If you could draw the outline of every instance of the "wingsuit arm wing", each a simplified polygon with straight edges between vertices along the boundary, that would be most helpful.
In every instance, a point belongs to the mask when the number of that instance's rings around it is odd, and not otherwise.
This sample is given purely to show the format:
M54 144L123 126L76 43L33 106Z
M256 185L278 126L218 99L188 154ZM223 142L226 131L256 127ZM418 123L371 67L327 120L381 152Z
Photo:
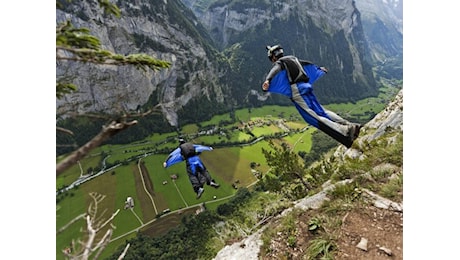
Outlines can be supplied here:
M167 168L175 164L183 161L184 159L181 154L180 148L176 148L175 150L170 153L166 160L163 164L164 167Z
M303 66L303 67L308 76L310 80L309 81L310 84L313 85L313 83L327 73L326 72L322 67L321 67L311 63L309 64Z
M267 91L269 92L281 94L286 96L292 99L292 92L287 74L287 71L284 69L277 72L270 81L269 87ZM301 62L306 73L309 78L309 82L311 85L317 80L323 76L326 72L318 66L308 61L301 61Z
M212 147L201 145L194 144L195 151L198 153L200 153L204 151L212 151L213 149Z
M177 163L184 161L184 159L182 155L181 156L181 151L179 147L170 153L166 160L163 164L164 167L167 168ZM214 149L211 147L202 145L198 145L194 144L194 147L197 154L198 152L198 154L204 151L211 151Z

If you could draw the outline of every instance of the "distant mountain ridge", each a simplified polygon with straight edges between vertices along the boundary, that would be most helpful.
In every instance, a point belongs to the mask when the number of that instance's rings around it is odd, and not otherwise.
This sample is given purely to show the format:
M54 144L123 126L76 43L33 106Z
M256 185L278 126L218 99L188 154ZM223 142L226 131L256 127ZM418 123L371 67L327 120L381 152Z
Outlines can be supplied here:
M355 2L361 14L363 27L368 44L372 61L378 69L379 75L388 78L402 79L403 74L403 70L402 66L403 62L403 0L359 0Z
M402 70L403 32L403 0L359 0L353 2L360 15L360 20L364 31L364 35L369 48L366 52L371 59L371 63L379 65L389 61L395 62L389 66L397 66L399 70ZM271 6L264 1L252 1L244 4L252 8L247 8L245 14L239 18L232 17L232 9L242 9L234 7L242 1L192 0L183 0L184 4L189 7L207 28L217 43L224 46L228 45L229 39L232 35L232 30L238 30L242 31L261 23L265 23L271 19L270 14L260 12L260 9ZM319 18L317 21L327 21L328 26L324 27L319 22L317 26L327 30L329 26L340 28L347 19L347 13L343 11L339 4L331 2L322 5L316 2L298 1L294 1L294 5L299 3L304 9L299 9L299 17L304 16ZM298 9L291 6L293 2L282 2L277 9L281 12L287 12ZM392 71L384 75L393 78L402 79L402 71ZM226 21L220 22L216 21L213 16ZM227 30L218 27L227 27ZM256 18L257 13L262 14ZM321 16L322 11L325 15ZM216 13L221 15L212 15ZM272 7L277 5L272 4Z

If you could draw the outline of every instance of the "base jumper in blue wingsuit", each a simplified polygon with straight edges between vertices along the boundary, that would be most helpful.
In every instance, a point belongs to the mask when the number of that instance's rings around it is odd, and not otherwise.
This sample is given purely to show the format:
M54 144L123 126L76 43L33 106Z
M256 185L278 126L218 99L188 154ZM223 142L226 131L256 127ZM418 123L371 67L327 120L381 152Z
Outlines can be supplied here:
M291 55L285 57L281 45L266 46L268 57L273 64L272 68L269 72L262 86L263 91L281 94L289 97L305 121L328 135L348 148L352 146L354 140L358 137L361 125L350 122L342 118L335 113L324 109L317 100L313 92L312 84L327 72L326 67L320 67L308 61L301 60Z
M198 155L205 151L211 151L212 147L194 144L187 142L182 138L178 140L180 144L178 148L171 152L163 164L164 167L167 168L177 163L184 161L186 162L186 170L193 188L193 189L197 195L197 199L200 198L204 191L203 187L205 183L213 187L218 188L220 185L215 182L211 177L208 171Z

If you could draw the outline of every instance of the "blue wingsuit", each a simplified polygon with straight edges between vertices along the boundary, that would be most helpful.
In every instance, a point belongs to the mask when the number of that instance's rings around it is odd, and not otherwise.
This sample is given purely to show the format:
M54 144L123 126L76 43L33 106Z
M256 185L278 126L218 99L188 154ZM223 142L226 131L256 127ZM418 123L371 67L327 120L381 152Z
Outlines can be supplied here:
M177 148L169 154L164 164L164 167L167 168L177 163L184 161L186 162L186 168L190 181L195 192L197 192L200 187L202 188L205 183L209 184L213 181L210 175L205 166L201 160L199 154L204 151L212 151L212 147L205 146L201 145L193 144L194 150L195 148L196 155L186 158L182 156L180 147Z
M323 76L326 72L316 65L310 62L301 60L297 60L301 65L307 77L297 81L291 82L292 75L288 75L287 67L284 63L285 60L292 59L298 59L293 56L284 56L275 62L274 66L265 79L269 81L269 87L268 92L276 93L284 95L290 98L300 114L306 122L322 131L347 147L351 147L354 139L354 133L355 125L342 118L333 112L325 109L321 106L313 92L312 84L317 80Z

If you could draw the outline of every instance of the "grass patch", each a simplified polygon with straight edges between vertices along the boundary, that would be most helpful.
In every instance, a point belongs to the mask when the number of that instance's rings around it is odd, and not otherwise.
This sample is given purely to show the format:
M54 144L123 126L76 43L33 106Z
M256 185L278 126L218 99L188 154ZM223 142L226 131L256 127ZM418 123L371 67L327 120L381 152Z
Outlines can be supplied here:
M384 197L394 200L400 201L402 196L403 188L403 174L398 174L400 175L395 176L395 178L390 179L389 182L383 185L380 192Z
M75 181L83 174L83 175L87 174L94 173L94 170L100 169L101 160L101 156L96 154L96 155L89 156L85 158L78 163L73 165L68 170L56 177L56 188L57 190L69 185Z
M320 237L310 241L310 242L307 249L308 258L306 259L312 260L316 259L333 260L334 258L333 252L336 248L336 244L335 244L334 240L328 237Z

